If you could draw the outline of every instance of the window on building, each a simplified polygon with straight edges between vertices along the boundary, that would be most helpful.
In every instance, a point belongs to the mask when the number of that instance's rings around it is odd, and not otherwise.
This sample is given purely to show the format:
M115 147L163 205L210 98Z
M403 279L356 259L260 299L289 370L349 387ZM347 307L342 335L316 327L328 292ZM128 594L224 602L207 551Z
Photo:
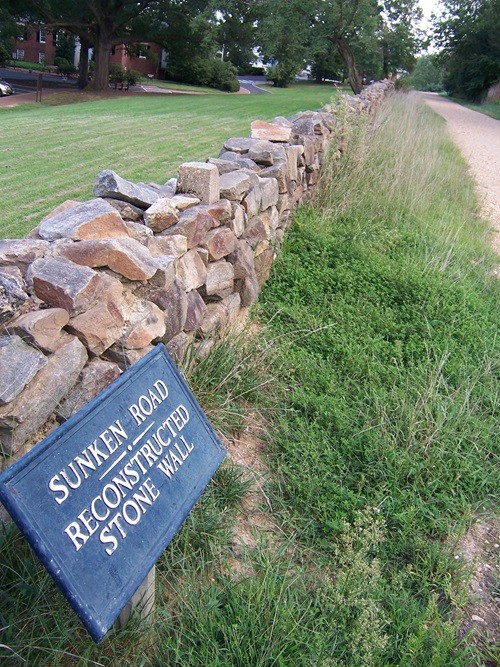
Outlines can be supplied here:
M149 49L150 51L150 47L151 46L146 43L141 43L139 47L138 53L138 57L143 59L147 58L147 53Z
M15 59L20 60L24 60L25 56L25 50L23 49L17 49L15 53L14 54Z
M37 41L40 43L46 43L46 29L41 27L37 34Z
M42 65L46 64L45 63L45 54L41 52L39 52L38 55L38 63Z

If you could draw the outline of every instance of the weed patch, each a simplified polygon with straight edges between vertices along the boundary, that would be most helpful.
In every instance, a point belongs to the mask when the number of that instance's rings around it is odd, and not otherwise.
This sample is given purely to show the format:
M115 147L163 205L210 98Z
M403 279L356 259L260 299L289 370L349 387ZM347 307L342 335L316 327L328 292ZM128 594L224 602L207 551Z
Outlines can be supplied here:
M388 583L383 597L389 612L389 639L382 664L462 664L453 614L462 575L441 541L459 525L465 525L479 503L491 505L498 485L497 434L498 345L496 337L497 287L488 272L494 260L485 243L487 226L478 217L471 187L464 182L461 161L442 139L440 122L408 100L396 99L378 116L374 126L360 126L357 136L350 137L351 156L347 164L335 163L336 178L321 200L321 208L304 208L298 216L263 296L261 316L270 321L271 334L282 336L282 353L288 360L288 372L282 377L284 402L274 447L276 474L282 479L275 492L285 521L292 521L300 538L326 556L335 558L341 525L369 507L378 507L388 529L380 560Z

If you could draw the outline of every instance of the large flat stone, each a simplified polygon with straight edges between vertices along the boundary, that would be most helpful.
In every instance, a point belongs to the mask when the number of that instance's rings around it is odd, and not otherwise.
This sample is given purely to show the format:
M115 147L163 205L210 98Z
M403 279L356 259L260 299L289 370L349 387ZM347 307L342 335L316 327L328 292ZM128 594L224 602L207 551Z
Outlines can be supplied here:
M26 388L11 402L0 408L0 440L7 454L16 453L21 447L46 421L74 385L88 358L85 348L77 338L71 337L69 341L56 350L48 359L47 363L36 375Z
M72 315L78 314L85 310L96 301L103 289L102 277L95 271L88 267L79 265L64 258L60 257L35 260L30 267L29 275L32 281L36 296L50 306L64 308Z
M219 172L216 166L205 162L189 162L184 163L179 166L177 182L177 192L181 193L192 194L199 198L203 204L212 204L219 200L220 196L219 187Z
M251 182L249 174L241 170L238 170L221 175L220 180L220 187L221 197L233 201L240 202L251 187Z
M255 139L264 140L274 142L289 142L291 134L291 127L258 120L251 122L251 137Z
M127 227L117 210L107 202L101 199L93 199L68 209L42 222L38 229L39 236L43 239L49 241L65 238L74 240L91 239L99 239L117 237L129 237Z
M62 333L62 329L69 323L69 314L65 309L59 308L49 308L44 310L31 311L21 315L9 323L7 327L9 333L19 336L27 343L48 353L53 352L58 348Z
M111 362L98 359L92 359L82 371L74 387L67 397L63 400L60 410L64 417L68 418L80 410L91 400L114 381L121 373L120 367L116 364Z
M175 235L181 235L186 237L188 250L199 245L207 233L214 225L214 218L207 212L203 206L195 206L181 213L179 223L161 233L166 236Z
M71 318L66 328L80 339L92 354L99 356L122 336L125 320L122 295L123 287L119 280L103 274L102 278L104 287L100 299L79 315Z
M39 370L47 363L47 359L44 354L25 343L18 335L10 335L8 336L0 336L0 405L4 405L14 399L34 377Z
M122 178L112 170L103 170L96 178L96 183L94 189L94 196L112 198L128 202L142 209L149 208L158 198L168 196L168 188L162 191L161 187L140 183L134 183Z
M115 272L131 280L146 280L152 277L156 272L158 267L157 263L148 250L144 245L132 238L124 238L122 239L88 240L63 245L58 248L59 254L77 264L93 268L100 267L108 267Z

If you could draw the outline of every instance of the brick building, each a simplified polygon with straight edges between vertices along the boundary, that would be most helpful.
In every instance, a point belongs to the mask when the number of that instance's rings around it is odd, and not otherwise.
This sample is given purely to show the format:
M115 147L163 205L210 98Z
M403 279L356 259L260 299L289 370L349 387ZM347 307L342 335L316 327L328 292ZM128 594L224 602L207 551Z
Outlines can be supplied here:
M53 31L43 26L35 26L25 25L22 30L22 37L16 41L12 54L13 60L21 60L45 65L49 66L54 64L55 53L56 49L57 31Z
M21 60L50 66L54 65L54 60L56 51L58 31L54 31L42 26L36 26L24 25L22 37L16 41L12 53L12 59ZM165 55L162 47L151 43L141 43L127 46L122 44L113 47L111 55L111 63L119 64L127 69L134 70L146 76L158 76L161 68L164 67ZM75 61L74 63L77 67L80 51L79 42L76 38Z
M127 46L122 44L113 48L111 55L111 63L119 64L128 70L134 70L146 76L153 76L159 79L160 71L165 59L164 50L160 46L150 43L142 43L140 44Z

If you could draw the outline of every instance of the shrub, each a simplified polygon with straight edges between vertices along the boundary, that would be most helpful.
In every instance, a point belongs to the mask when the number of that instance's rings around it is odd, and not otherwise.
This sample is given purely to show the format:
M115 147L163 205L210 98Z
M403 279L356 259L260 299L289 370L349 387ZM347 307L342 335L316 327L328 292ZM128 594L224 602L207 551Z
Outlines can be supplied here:
M56 66L59 74L72 74L77 71L75 66L70 62L66 59L61 57L55 57L54 63Z
M137 85L138 82L141 76L142 75L138 72L134 70L127 70L125 74L125 81L131 86Z
M236 74L236 70L231 63L216 59L213 63L213 69L212 80L209 86L228 92L237 92L240 86Z
M124 67L118 64L112 63L109 69L109 81L114 84L123 83L126 79L127 73Z
M199 56L180 62L175 62L170 64L168 70L168 75L175 80L195 85L212 87L218 89L233 92L239 90L239 84L236 77L236 70L230 63L222 61L217 58L209 58Z
M408 75L405 75L398 77L395 82L395 88L400 91L405 92L409 91L410 85L410 79Z
M295 79L302 66L292 62L282 61L276 65L269 68L267 74L267 79L273 82L273 86L283 88L289 86Z

